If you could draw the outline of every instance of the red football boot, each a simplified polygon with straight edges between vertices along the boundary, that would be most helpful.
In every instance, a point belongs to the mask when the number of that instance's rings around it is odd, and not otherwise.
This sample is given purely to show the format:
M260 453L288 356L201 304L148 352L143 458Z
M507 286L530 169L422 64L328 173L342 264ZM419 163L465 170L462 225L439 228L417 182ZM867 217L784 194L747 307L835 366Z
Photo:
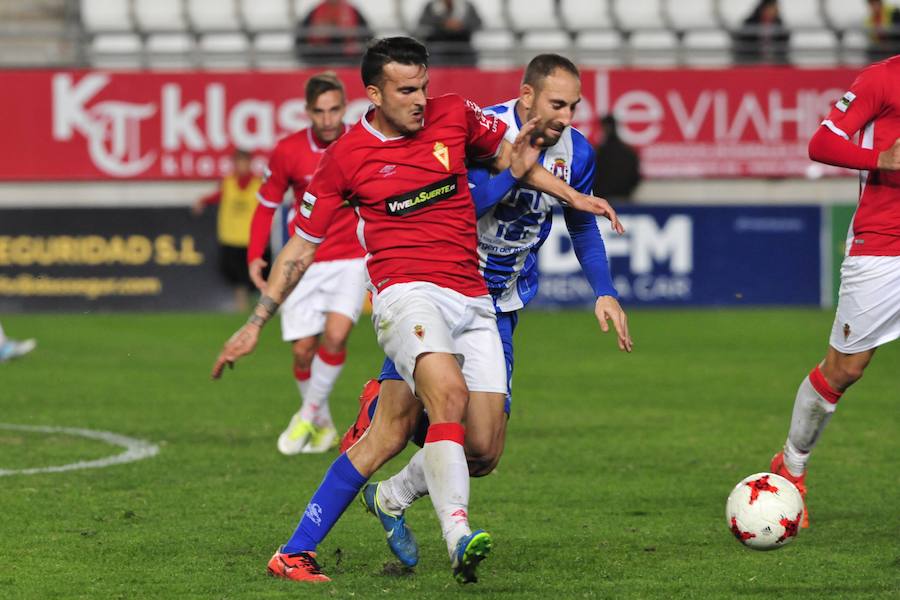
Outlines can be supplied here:
M801 528L809 528L809 514L806 502L806 497L807 489L805 483L805 472L799 477L792 475L784 463L783 452L779 452L773 458L770 465L770 472L783 477L795 485L800 493L804 503L804 510L801 524Z
M340 445L340 452L344 453L359 440L371 424L371 420L369 416L369 410L371 405L378 397L380 389L380 381L372 379L366 382L359 398L360 409L357 417L354 423L343 436Z
M302 552L291 554L283 553L280 547L270 560L267 569L270 576L279 577L304 582L327 582L332 581L321 570L315 559L317 553L311 552Z

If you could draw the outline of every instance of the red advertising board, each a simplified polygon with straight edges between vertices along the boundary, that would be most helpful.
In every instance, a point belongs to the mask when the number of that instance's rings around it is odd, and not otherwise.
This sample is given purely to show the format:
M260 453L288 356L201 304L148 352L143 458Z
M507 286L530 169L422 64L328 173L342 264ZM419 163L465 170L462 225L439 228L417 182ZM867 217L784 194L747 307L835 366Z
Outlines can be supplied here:
M646 177L803 177L847 172L839 169L824 169L808 160L807 142L824 117L853 81L856 71L849 69L803 69L770 67L717 70L660 70L656 71L624 70L598 74L593 98L597 114L614 113L618 119L623 140L641 149L642 169Z
M260 162L281 136L307 125L301 88L312 71L226 73L206 72L0 71L0 84L5 91L0 97L0 181L213 178L228 170L231 150L237 146L256 152ZM749 68L728 70L635 70L583 71L583 99L574 124L594 139L597 116L611 111L620 119L622 136L640 150L646 177L804 176L810 174L805 144L824 114L851 82L856 72L846 69L804 70L785 68ZM456 92L486 106L517 95L521 70L483 72L473 69L432 69L430 94ZM357 121L369 106L356 69L338 71L347 86L349 101L348 119Z

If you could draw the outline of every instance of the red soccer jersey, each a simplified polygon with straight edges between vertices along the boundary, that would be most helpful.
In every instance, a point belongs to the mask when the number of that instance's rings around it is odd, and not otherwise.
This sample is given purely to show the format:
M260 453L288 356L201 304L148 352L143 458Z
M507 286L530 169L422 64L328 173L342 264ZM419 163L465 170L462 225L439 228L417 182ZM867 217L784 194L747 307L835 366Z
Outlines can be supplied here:
M424 127L413 135L388 139L370 125L367 115L325 152L294 221L297 233L314 242L326 241L336 221L346 209L346 199L360 215L361 239L370 255L367 265L371 282L379 292L391 284L417 281L428 282L471 296L487 294L486 286L478 268L475 212L467 182L465 159L490 160L499 150L507 126L495 117L484 115L476 105L455 94L428 99L424 115Z
M864 161L873 167L877 164L877 153L891 147L896 139L900 138L900 55L874 64L862 71L844 96L838 101L823 125L848 141L859 131L859 147L870 151L870 160ZM848 239L849 254L853 256L867 255L888 256L900 256L900 172L863 169L860 173L860 194L859 205L852 221Z
M311 128L306 128L282 139L276 146L270 158L265 180L258 194L259 203L251 225L250 243L248 247L248 263L262 257L269 240L273 215L280 205L288 187L292 188L297 210L301 199L325 150L313 135ZM317 262L362 257L365 253L358 240L356 232L357 220L352 211L342 211L328 229L328 238L316 252Z

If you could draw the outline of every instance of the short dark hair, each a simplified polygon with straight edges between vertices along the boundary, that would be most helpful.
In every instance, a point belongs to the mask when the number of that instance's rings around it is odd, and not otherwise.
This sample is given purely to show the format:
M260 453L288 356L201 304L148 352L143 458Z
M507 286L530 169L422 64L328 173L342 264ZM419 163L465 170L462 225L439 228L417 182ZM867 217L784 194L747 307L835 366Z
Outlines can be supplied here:
M372 42L367 49L362 59L361 70L362 81L365 86L374 85L379 86L383 78L383 70L385 65L391 62L395 62L406 65L420 65L428 68L428 52L424 45L410 37L399 36L379 39Z
M343 99L345 96L345 92L344 85L335 72L331 71L325 71L310 78L305 85L305 97L307 106L311 106L315 103L319 96L330 91L339 91Z
M233 160L237 160L241 159L252 160L252 154L249 150L242 148L235 148L232 156Z
M537 91L541 88L544 79L558 69L569 73L577 78L581 77L578 69L571 60L558 54L547 53L535 56L528 64L525 70L522 83L529 85Z

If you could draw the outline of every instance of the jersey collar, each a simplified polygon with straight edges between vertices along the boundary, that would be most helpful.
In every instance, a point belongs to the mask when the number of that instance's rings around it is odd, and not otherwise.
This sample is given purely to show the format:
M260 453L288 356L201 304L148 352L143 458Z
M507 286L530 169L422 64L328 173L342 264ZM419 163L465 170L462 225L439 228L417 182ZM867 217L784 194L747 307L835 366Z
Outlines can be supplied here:
M364 129L382 142L389 142L404 139L405 136L387 137L379 131L373 127L367 118L370 113L376 108L371 104L362 117L360 122Z
M317 153L321 153L325 151L325 150L329 144L327 144L323 147L317 137L313 132L312 126L307 128L307 132L308 142L312 150ZM347 133L349 127L345 122L343 125L343 133Z

